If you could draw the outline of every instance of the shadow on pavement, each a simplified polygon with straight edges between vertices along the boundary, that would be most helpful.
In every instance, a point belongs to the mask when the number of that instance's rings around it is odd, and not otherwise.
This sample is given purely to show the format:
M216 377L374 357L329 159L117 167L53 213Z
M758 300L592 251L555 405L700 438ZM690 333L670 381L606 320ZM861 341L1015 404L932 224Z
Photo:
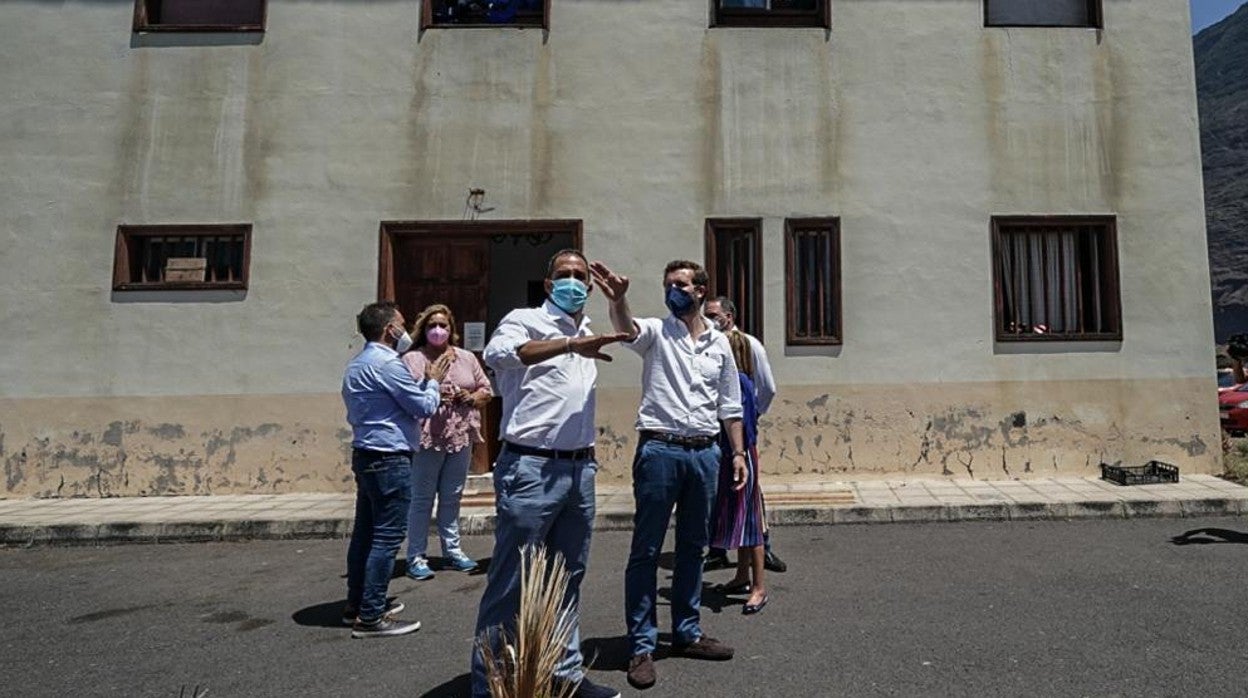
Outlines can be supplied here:
M309 627L327 627L344 628L342 620L343 608L347 601L344 599L335 601L323 603L307 607L294 612L291 617L297 625Z
M310 627L350 627L342 621L346 599L338 601L324 603L307 607L293 613L291 617L298 625ZM387 603L392 603L397 600L397 596L387 595Z
M464 673L421 694L420 698L469 698L471 694L471 685L469 673Z
M586 667L593 670L606 671L627 671L631 653L630 643L627 636L618 636L603 638L591 638L583 640L581 647Z
M704 581L702 587L700 602L700 607L716 614L722 613L726 607L741 606L745 603L744 599L725 595L712 584ZM670 604L672 593L670 587L659 587L658 596Z
M1248 544L1248 533L1219 528L1201 528L1188 531L1178 536L1171 538L1171 542L1175 545L1208 544L1220 544L1225 543Z
M597 671L627 671L632 654L631 644L627 636L584 638L581 646L586 668ZM655 662L665 658L670 654L666 646L671 642L671 634L661 632L658 639L660 646L653 655Z

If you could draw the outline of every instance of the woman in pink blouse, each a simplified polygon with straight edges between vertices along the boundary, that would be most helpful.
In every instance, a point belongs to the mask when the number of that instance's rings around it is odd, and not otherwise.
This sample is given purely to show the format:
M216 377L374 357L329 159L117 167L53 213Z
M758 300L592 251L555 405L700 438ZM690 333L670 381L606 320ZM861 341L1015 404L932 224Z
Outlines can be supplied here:
M477 563L461 551L458 524L461 497L472 456L473 444L482 442L480 409L492 399L492 389L475 355L454 345L460 342L451 310L446 305L436 304L426 308L416 320L411 335L414 342L412 350L403 355L402 359L414 376L424 376L425 367L449 351L454 358L441 387L442 401L436 413L423 422L420 446L413 459L412 492L408 523L407 576L417 580L426 580L435 576L426 557L429 527L435 496L437 500L437 525L443 555L449 568L465 572L476 569Z

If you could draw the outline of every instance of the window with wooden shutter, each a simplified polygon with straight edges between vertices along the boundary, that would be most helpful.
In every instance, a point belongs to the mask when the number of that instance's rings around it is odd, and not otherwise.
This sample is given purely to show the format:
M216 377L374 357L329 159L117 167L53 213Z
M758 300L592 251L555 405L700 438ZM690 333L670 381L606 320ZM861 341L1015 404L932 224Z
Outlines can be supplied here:
M727 296L737 308L735 320L739 328L761 340L763 336L761 218L721 218L707 219L705 233L705 264L711 283L708 300L718 296Z
M840 240L839 218L802 218L785 220L786 343L793 345L838 345L842 343Z

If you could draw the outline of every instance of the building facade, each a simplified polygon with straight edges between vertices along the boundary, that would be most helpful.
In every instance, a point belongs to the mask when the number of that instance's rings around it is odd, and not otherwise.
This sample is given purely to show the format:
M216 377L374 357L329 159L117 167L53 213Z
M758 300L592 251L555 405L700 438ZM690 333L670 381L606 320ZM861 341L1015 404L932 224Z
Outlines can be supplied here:
M1030 477L1096 473L1099 462L1165 460L1189 472L1214 472L1220 459L1192 50L1186 0L771 0L553 1L499 5L410 0L225 0L205 9L191 0L11 0L0 4L0 250L4 327L0 353L0 449L6 497L348 490L349 436L338 391L343 365L360 346L353 315L378 296L397 298L410 318L427 303L445 301L486 336L506 310L538 300L545 258L571 244L633 278L633 309L642 315L662 312L661 267L672 258L703 260L767 347L781 391L763 424L762 469L767 477ZM627 349L612 348L616 361L599 367L601 481L629 482L640 363ZM600 332L610 325L598 293L587 307Z

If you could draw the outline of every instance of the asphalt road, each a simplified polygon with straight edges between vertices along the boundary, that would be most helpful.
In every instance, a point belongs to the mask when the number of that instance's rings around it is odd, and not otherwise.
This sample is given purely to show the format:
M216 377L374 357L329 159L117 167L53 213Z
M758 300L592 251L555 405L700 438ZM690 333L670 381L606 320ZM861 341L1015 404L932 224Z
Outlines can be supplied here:
M738 603L706 596L704 630L738 648L736 660L721 664L666 657L657 663L659 682L645 696L1022 696L1150 695L1241 696L1248 692L1248 640L1240 623L1248 616L1248 520L1227 519L849 526L776 529L777 550L790 562L790 572L772 576L772 603L758 616L741 616ZM397 578L391 587L425 627L411 637L357 641L337 622L343 595L343 541L272 542L0 550L0 694L11 696L192 696L298 695L463 696L472 628L485 577L443 572L427 583ZM622 671L628 656L622 636L622 574L629 534L607 532L596 537L583 604L585 649L596 657L591 677L633 696ZM464 541L469 554L488 555L489 539L476 537ZM1178 546L1170 539L1199 528L1217 529ZM707 580L724 582L732 573L717 570ZM660 588L668 586L668 571L660 570Z

